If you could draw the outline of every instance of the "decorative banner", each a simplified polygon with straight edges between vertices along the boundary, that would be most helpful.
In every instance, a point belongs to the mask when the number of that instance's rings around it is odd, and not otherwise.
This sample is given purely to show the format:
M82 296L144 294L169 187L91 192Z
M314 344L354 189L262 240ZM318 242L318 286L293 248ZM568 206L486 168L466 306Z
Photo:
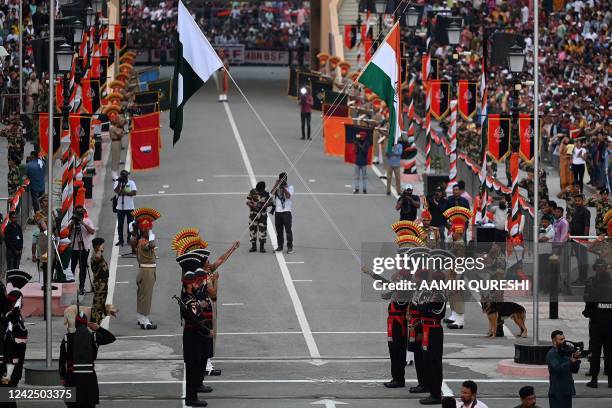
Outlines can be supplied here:
M138 105L143 105L155 103L159 103L159 93L156 91L147 91L143 92L136 92L134 96L134 103Z
M71 147L77 157L81 157L89 148L91 133L91 115L77 114L70 114L69 118L70 130L70 139Z
M348 95L344 93L332 91L330 90L326 90L324 97L324 102L325 104L334 105L338 105L347 106L348 99Z
M163 111L170 109L171 88L171 79L166 79L162 80L154 81L148 83L148 91L157 91L160 109Z
M48 153L48 139L49 121L49 117L48 113L39 113L39 137L40 149L45 157ZM62 124L62 120L61 115L55 115L53 118L53 155L59 150L61 141L60 139Z
M108 59L106 58L100 58L99 64L100 68L99 67L100 75L100 82L102 88L106 85L107 77L108 63Z
M329 117L333 116L338 117L349 117L349 108L345 105L334 104L330 104L324 103L322 108L323 112L323 117Z
M148 170L159 167L160 163L160 134L159 129L152 128L152 129L137 131L132 131L130 135L130 141L132 161L132 171L141 171Z
M81 81L83 108L87 113L93 113L97 112L100 107L100 89L99 80L83 79Z
M450 95L451 91L450 82L445 82L438 80L430 80L429 85L431 88L431 112L434 117L438 120L442 120L448 115L450 108Z
M341 157L345 155L345 125L352 125L352 119L348 115L344 117L328 115L324 115L323 120L323 131L324 153L331 156ZM336 108L343 108L339 105L332 105ZM333 106L331 105L324 105L324 110L326 106Z
M532 115L528 114L520 114L519 119L519 127L520 147L519 152L522 159L527 162L531 164L534 158L534 119Z
M332 91L333 85L333 81L321 78L312 82L312 88L311 93L313 97L313 109L321 111L322 110L325 96L325 93Z
M117 24L116 23L113 27L114 31L114 36L115 48L119 50L121 50L122 38L122 29L121 25Z
M459 112L464 119L468 119L473 117L477 111L477 83L464 80L460 80L458 84L458 108Z
M289 70L289 75L287 88L287 92L288 96L297 97L297 91L298 93L297 84L297 79L298 75L297 70L295 67L290 67ZM141 81L140 77L140 73L139 76L139 82Z
M321 77L317 74L311 73L306 71L302 71L298 70L297 73L297 77L296 82L297 84L295 92L298 97L301 88L311 86L312 83Z
M431 58L429 54L424 54L422 57L422 81L431 80L439 80L439 60L436 58ZM430 65L429 67L430 71L429 78L427 78L427 66L429 60Z
M154 112L149 114L141 115L137 115L132 117L132 131L139 131L153 129L160 129L160 112Z
M100 79L101 75L101 57L97 56L93 56L91 59L91 65L88 74L89 79Z
M346 163L350 163L354 164L356 160L355 147L355 139L358 134L365 134L366 143L368 147L368 154L367 163L369 166L372 162L373 131L373 129L366 127L349 124L345 124L345 153L344 155Z
M134 115L142 115L160 111L159 110L159 103L155 102L156 103L140 104L136 104L132 105L131 112Z
M510 138L511 120L507 115L493 114L489 114L488 117L487 138L488 152L491 157L498 162L503 161L510 153Z
M344 36L344 46L349 49L353 49L355 46L357 42L357 26L355 25L345 25Z
M63 79L61 79L56 82L55 90L56 102L56 111L61 113L64 102L64 94ZM72 94L70 95L69 102L71 106L76 96L77 87L76 86L72 88Z

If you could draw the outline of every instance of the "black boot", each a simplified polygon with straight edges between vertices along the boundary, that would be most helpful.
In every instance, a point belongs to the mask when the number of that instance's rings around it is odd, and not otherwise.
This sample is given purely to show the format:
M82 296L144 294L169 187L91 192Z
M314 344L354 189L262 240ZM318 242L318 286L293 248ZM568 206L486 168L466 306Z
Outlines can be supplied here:
M419 385L412 387L411 388L410 386L409 393L427 393L428 391L426 387L422 385L419 384Z
M422 405L440 405L441 403L441 397L431 395L426 398L419 400L419 403Z
M384 386L387 388L400 388L405 387L405 382L403 381L399 381L394 379L389 382L384 383Z
M250 249L249 248L249 252L255 252L257 251L257 247L256 242L252 242L252 245Z
M262 253L266 253L265 246L264 248L265 242L264 240L260 240L260 247L259 252Z
M594 388L598 388L598 380L597 376L593 375L591 381L586 384L587 387Z

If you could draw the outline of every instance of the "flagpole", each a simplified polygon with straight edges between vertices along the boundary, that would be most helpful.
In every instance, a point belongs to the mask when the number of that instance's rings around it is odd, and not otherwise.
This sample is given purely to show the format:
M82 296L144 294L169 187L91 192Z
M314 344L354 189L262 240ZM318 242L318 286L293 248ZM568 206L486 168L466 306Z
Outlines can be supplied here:
M539 340L539 256L539 245L538 241L539 229L538 223L539 211L539 157L540 153L539 136L539 58L539 15L538 2L534 2L534 101L534 178L534 213L533 230L534 252L533 295L533 344L538 346Z
M49 5L49 110L47 163L48 178L47 183L48 197L47 220L47 259L45 283L45 311L46 333L46 365L47 369L52 368L52 294L51 277L53 272L54 258L52 235L53 229L53 150L53 133L54 129L53 125L54 99L54 75L55 61L54 38L55 0L50 0Z

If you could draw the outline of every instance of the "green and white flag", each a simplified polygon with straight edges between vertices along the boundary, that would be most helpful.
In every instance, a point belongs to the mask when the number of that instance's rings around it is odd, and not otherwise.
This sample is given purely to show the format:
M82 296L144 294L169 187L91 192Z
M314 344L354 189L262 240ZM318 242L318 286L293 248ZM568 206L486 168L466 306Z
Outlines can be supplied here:
M176 144L180 137L183 121L183 107L192 95L219 69L223 67L223 63L183 3L179 0L178 7L178 42L174 74L170 118L170 126L174 131L173 144Z
M400 51L400 32L399 23L396 23L387 35L358 78L358 82L364 85L385 102L389 110L389 134L387 146L388 151L397 142L401 134L400 126L401 116L401 95L399 91L401 78Z

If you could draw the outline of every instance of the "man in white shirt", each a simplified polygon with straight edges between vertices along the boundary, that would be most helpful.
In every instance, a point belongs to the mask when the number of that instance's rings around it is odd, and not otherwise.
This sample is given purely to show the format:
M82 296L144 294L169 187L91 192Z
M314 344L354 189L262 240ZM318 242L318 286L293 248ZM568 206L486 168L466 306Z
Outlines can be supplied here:
M115 182L113 186L117 201L116 209L118 225L118 235L119 239L115 246L124 246L123 231L124 223L126 216L128 225L133 221L132 211L134 210L134 201L133 197L137 194L137 187L134 181L129 179L129 172L126 170L122 170L119 177Z
M508 209L506 200L502 197L497 205L489 207L493 212L493 220L491 220L495 226L495 242L506 242L507 230L506 232L507 227Z
M74 214L69 225L69 237L72 245L71 260L71 270L74 280L74 274L78 263L79 266L79 294L84 295L85 278L87 273L87 268L89 253L92 246L92 240L95 233L95 228L84 207L78 205L74 210ZM68 275L66 279L71 279Z
M292 217L292 197L294 190L293 186L287 184L287 174L283 172L279 174L279 177L271 191L274 191L275 213L275 225L277 236L277 241L278 245L275 251L280 252L283 250L284 239L283 230L286 230L287 246L287 253L289 254L293 253Z
M471 380L467 380L462 383L461 394L460 399L457 403L456 408L488 408L487 405L482 402L477 400L477 384Z

